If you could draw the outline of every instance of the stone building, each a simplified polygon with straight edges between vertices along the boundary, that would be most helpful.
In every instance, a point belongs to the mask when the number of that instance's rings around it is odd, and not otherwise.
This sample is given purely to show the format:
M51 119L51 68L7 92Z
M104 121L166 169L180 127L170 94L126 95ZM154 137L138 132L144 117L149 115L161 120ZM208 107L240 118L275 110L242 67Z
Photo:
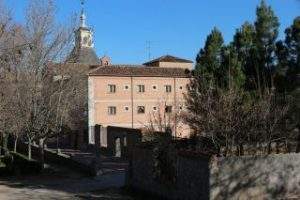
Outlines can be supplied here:
M93 131L96 124L104 126L115 126L133 128L140 128L145 129L153 127L158 131L162 128L171 128L174 136L179 137L187 137L190 131L188 127L182 123L179 119L180 112L184 109L184 94L188 88L186 87L190 80L191 71L194 62L168 55L166 55L140 65L115 65L101 66L89 72L88 83L89 109L89 142L93 143L94 134Z
M186 85L189 83L190 75L193 65L192 61L168 55L149 61L141 65L112 65L110 57L104 56L99 59L94 50L93 35L92 31L86 24L86 17L82 8L79 27L75 32L75 44L73 49L67 58L64 67L69 68L72 70L80 69L80 74L87 76L86 81L86 95L86 99L88 99L88 111L85 119L89 119L84 126L89 127L88 139L89 143L94 143L94 127L97 123L103 127L113 126L118 127L146 129L153 126L156 130L171 128L174 136L187 136L190 131L188 127L179 121L179 114L184 108L184 94L186 91ZM83 138L82 133L79 138ZM84 108L86 105L80 105ZM83 125L83 122L78 125Z

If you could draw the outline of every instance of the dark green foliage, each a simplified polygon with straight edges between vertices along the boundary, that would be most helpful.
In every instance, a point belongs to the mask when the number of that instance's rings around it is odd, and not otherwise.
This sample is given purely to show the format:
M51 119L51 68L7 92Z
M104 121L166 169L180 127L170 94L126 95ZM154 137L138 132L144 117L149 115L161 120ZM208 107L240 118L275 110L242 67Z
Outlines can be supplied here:
M253 24L246 22L238 29L237 29L232 42L225 46L220 30L215 28L208 36L204 48L201 49L196 59L196 71L194 79L190 82L187 98L186 97L187 108L190 112L187 118L187 122L196 133L200 132L204 130L205 134L216 131L223 133L227 130L229 135L236 131L235 140L239 140L238 134L240 130L249 131L253 128L253 133L259 140L263 137L270 138L274 136L281 135L289 122L285 121L287 117L299 119L299 115L293 114L299 112L299 107L291 105L290 97L299 102L300 92L300 17L296 18L291 26L285 30L286 36L285 41L278 41L279 20L270 6L268 6L264 0L256 8L256 18ZM290 133L286 132L280 139L282 144L287 142ZM246 127L248 123L253 123L253 126ZM279 126L277 120L281 120L282 125ZM255 135L261 129L262 134ZM239 138L243 141L250 138ZM237 122L239 123L231 127L229 126ZM235 120L230 119L239 115ZM231 115L233 116L229 119L225 118ZM299 136L299 150L300 148L300 134ZM263 111L266 116L262 116ZM236 105L232 106L235 101ZM281 140L285 138L286 141Z
M223 75L223 71L221 63L222 63L221 52L223 45L224 42L223 37L220 31L216 28L214 28L210 34L208 36L205 43L205 47L201 49L200 50L196 58L196 71L197 73L210 78L217 82L218 84L222 85Z
M258 67L257 54L255 43L255 34L256 34L254 26L248 22L245 22L240 29L237 29L232 44L236 50L236 51L238 55L238 60L240 61L242 70L244 72L245 76L245 83L244 85L245 89L250 90L257 89L258 87L257 80L261 79L259 78L257 65Z
M256 20L253 26L248 22L244 23L241 28L237 30L234 36L233 45L237 51L239 60L241 64L246 77L245 90L258 90L261 95L265 89L273 86L273 76L276 66L276 41L278 34L279 23L278 19L275 15L271 7L266 5L265 1L262 1L260 5L257 7L256 14Z
M166 132L166 133L155 134L156 136L154 140L153 139L154 144L153 151L153 173L154 179L158 181L159 182L170 185L174 184L176 180L176 152L175 145L172 141L172 137L170 132Z
M262 78L261 83L262 86L272 86L271 77L272 79L272 74L275 68L275 58L276 40L278 36L278 32L279 24L278 18L274 13L271 7L266 5L265 1L263 0L257 8L256 13L256 19L255 24L256 36L255 41L257 50L257 54L258 68Z
M296 18L295 19L292 25L288 28L287 28L285 32L286 34L285 44L286 43L288 54L287 59L288 65L287 76L287 80L289 84L289 89L292 90L299 86L297 83L297 77L300 73L300 16Z
M244 86L245 82L245 75L242 68L242 62L239 58L239 55L237 50L233 45L229 45L222 48L221 57L222 57L222 61L221 66L222 64L223 77L219 78L222 80L223 86L225 86L230 89L233 87L241 88Z

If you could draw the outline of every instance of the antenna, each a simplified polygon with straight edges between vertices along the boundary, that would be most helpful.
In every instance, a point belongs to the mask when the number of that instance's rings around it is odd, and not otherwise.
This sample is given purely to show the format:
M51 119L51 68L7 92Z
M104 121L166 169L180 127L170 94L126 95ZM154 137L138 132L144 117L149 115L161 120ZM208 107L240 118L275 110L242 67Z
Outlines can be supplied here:
M151 60L151 49L152 41L146 41L146 46L147 44L146 48L148 52L148 60Z

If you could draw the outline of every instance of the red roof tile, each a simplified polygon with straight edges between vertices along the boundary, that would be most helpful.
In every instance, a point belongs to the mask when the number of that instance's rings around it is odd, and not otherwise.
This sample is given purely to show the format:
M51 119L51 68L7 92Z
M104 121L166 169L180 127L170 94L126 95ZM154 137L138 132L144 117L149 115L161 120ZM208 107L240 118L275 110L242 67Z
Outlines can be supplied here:
M89 76L123 76L150 77L178 77L187 78L191 76L191 74L190 70L181 68L170 68L154 67L150 67L143 65L111 65L109 66L105 66L99 67L89 72Z

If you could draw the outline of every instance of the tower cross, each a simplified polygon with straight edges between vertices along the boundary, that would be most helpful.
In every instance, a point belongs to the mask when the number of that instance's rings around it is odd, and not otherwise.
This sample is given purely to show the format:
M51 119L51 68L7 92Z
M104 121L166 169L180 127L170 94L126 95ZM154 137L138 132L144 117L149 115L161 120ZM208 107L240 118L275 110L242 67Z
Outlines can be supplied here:
M80 18L81 24L80 22L81 27L86 27L86 17L84 13L84 8L85 0L80 0L81 2L81 14Z

